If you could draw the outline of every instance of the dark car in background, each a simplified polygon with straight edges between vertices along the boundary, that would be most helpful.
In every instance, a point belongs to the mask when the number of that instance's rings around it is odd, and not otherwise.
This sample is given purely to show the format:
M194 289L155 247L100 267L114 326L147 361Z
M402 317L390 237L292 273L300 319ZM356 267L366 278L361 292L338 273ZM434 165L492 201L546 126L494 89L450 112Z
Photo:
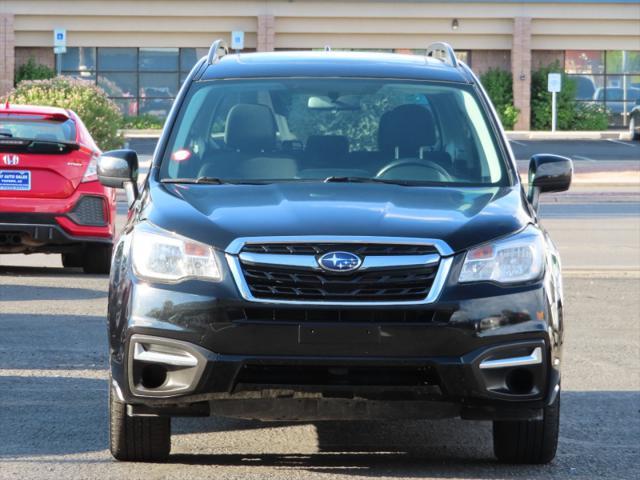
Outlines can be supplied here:
M633 106L629 115L629 131L631 135L631 139L638 141L640 140L640 98L638 98Z
M82 267L86 273L108 273L115 230L115 190L99 184L96 167L100 151L80 118L72 111L56 107L13 105L7 103L0 106L0 254L60 253L64 267Z
M171 417L219 415L251 419L285 421L435 419L450 417L493 421L494 454L503 462L544 463L553 460L558 442L563 331L563 299L560 257L537 215L539 194L568 190L572 174L571 160L546 153L531 157L528 186L521 184L512 152L491 103L474 74L445 43L430 46L426 57L375 53L289 52L231 55L219 40L189 74L169 115L147 179L137 191L137 155L131 149L106 152L99 161L98 172L103 185L127 188L131 213L114 250L109 292L110 448L115 459L133 461L166 461L171 447Z

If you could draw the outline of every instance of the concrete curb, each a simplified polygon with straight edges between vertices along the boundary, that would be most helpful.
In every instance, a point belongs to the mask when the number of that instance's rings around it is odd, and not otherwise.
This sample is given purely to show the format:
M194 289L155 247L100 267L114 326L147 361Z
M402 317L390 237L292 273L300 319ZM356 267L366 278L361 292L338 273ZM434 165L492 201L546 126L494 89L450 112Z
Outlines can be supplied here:
M125 139L144 138L159 138L162 132L162 129L123 129L118 131Z
M623 140L627 141L631 140L631 135L629 131L558 131L554 132L542 131L507 131L506 134L509 140L608 140ZM159 138L162 131L161 129L127 129L119 131L125 139L152 138Z
M506 134L509 140L598 140L622 140L631 141L631 133L627 130L625 131L558 131L554 132L546 131L507 131Z
M634 269L623 269L613 268L609 269L600 267L587 267L583 268L563 269L562 273L564 278L600 279L640 279L640 270Z

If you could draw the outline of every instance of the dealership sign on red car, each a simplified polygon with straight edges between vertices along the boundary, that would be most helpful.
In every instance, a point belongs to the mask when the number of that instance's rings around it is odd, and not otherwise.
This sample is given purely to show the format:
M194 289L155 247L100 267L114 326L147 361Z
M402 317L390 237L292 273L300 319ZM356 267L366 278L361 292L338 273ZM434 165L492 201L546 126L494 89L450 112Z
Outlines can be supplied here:
M0 253L60 253L65 267L81 267L89 273L107 273L109 269L115 218L115 192L98 182L96 168L97 158L101 153L80 118L72 111L59 108L4 104L0 110Z

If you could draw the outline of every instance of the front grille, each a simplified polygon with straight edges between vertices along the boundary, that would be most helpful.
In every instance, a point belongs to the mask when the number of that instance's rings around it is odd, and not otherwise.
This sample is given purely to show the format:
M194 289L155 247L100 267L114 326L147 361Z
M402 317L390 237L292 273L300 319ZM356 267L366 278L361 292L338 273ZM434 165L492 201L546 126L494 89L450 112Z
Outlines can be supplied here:
M271 243L253 244L249 243L242 248L241 252L248 253L284 254L301 255L320 255L334 251L344 251L353 253L361 257L369 255L383 256L384 255L422 255L438 253L437 249L432 245L376 244L342 243Z
M90 196L83 196L78 202L72 211L68 215L74 222L80 225L95 226L102 226L106 225L104 200L100 197Z
M428 295L438 269L438 265L423 266L410 268L402 267L371 271L358 271L351 273L336 273L292 267L265 265L250 265L240 262L248 286L253 296L259 299L326 301L413 301L422 300Z

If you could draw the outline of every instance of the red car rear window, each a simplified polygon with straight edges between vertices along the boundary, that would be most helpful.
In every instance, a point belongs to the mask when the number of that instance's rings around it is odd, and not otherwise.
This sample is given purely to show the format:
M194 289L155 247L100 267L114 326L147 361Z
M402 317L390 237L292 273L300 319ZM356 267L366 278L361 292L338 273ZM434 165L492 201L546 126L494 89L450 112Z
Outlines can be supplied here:
M76 127L74 122L70 119L64 120L50 119L42 116L30 115L0 115L0 138L14 138L40 140L49 141L72 142L76 142Z

